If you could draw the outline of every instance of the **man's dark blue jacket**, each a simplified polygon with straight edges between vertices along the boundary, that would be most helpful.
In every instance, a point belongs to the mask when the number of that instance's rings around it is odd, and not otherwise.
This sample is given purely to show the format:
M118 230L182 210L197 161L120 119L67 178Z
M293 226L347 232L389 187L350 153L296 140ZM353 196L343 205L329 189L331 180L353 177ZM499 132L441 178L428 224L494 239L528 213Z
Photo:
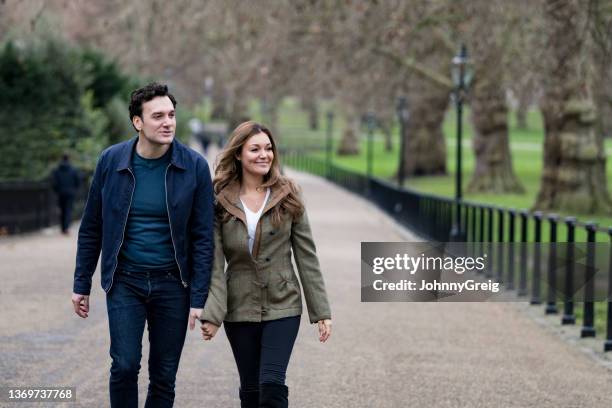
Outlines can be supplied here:
M191 290L191 308L203 308L208 293L214 250L214 222L212 181L207 161L200 155L175 139L171 146L171 158L166 173L166 201L174 250L183 285ZM135 183L134 175L130 167L132 154L137 138L107 148L100 156L90 189L79 232L73 292L89 296L93 277L101 250L101 281L103 289L107 292L111 289L121 247Z

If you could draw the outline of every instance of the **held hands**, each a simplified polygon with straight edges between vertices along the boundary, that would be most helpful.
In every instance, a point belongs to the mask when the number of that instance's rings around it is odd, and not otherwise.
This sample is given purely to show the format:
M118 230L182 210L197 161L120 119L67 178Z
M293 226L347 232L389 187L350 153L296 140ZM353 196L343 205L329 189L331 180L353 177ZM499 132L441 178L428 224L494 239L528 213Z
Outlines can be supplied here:
M199 308L190 308L189 317L189 329L192 330L196 327L195 326L196 319L199 319L202 313L203 309Z
M208 321L201 321L201 329L203 338L206 342L210 340L215 336L219 326L216 325Z
M80 294L72 293L72 302L74 309L75 313L82 318L87 318L89 310L89 296Z
M319 341L323 343L327 341L331 334L332 324L332 320L330 319L326 319L318 321L319 337Z

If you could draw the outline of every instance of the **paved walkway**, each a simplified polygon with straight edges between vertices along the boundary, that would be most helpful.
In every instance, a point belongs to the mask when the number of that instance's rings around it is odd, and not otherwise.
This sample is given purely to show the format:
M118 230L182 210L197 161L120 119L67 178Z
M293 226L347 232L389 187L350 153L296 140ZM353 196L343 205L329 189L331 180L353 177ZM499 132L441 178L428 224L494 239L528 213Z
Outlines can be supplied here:
M290 172L304 189L310 218L331 301L335 330L327 344L318 343L316 327L310 325L304 317L288 373L291 407L612 407L612 373L541 327L512 304L492 303L439 304L423 303L360 303L360 241L400 241L404 239L387 217L359 198L313 176ZM64 237L54 230L0 240L0 385L27 386L77 386L77 403L65 406L94 407L107 406L108 356L109 339L103 290L99 286L99 271L94 278L90 317L85 321L74 315L70 301L76 241L76 228L70 237ZM188 334L177 381L176 407L237 407L237 374L225 335L222 329L214 341L203 343L197 330ZM145 396L147 379L146 358L143 358L140 380L141 399ZM148 354L145 340L144 357Z

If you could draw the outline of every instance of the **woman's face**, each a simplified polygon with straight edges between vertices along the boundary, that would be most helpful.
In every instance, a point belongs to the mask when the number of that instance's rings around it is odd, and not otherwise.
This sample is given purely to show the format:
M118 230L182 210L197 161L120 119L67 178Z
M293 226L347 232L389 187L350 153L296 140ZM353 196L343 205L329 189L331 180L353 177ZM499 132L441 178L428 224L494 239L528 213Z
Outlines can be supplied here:
M262 132L250 137L242 147L242 148L239 158L241 160L243 172L249 173L255 176L265 176L270 170L274 156L271 141L267 134Z

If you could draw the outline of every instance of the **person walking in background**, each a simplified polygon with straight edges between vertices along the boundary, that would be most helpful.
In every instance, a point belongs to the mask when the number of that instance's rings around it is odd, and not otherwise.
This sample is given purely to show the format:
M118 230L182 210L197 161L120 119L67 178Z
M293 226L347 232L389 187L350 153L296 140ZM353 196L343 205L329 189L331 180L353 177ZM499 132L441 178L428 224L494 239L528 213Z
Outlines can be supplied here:
M331 334L331 312L303 201L294 182L280 173L279 156L271 131L261 125L251 121L241 124L234 130L225 148L219 155L213 183L217 201L215 227L215 251L210 293L201 318L201 328L204 341L214 337L219 326L223 323L237 366L240 379L239 395L242 407L288 407L288 389L285 382L287 368L300 323L302 308L300 284L292 266L291 256L293 252L308 309L310 322L318 325L320 342L325 342ZM226 260L228 265L224 275Z
M138 137L110 147L102 153L93 178L79 233L72 301L75 313L87 319L92 278L101 251L101 283L105 291L110 334L110 353L112 361L109 386L111 407L138 407L138 377L141 359L142 339L146 321L150 346L149 357L149 385L145 407L170 407L174 404L176 375L188 325L193 329L205 303L209 287L213 257L213 236L214 220L212 183L208 164L202 156L175 140L176 100L165 85L154 83L132 92L129 113Z
M52 187L57 196L58 202L58 206L60 210L60 222L61 230L64 235L68 234L70 225L72 220L72 213L75 197L79 188L81 180L79 172L71 165L69 155L64 154L60 163L53 172L51 178Z

